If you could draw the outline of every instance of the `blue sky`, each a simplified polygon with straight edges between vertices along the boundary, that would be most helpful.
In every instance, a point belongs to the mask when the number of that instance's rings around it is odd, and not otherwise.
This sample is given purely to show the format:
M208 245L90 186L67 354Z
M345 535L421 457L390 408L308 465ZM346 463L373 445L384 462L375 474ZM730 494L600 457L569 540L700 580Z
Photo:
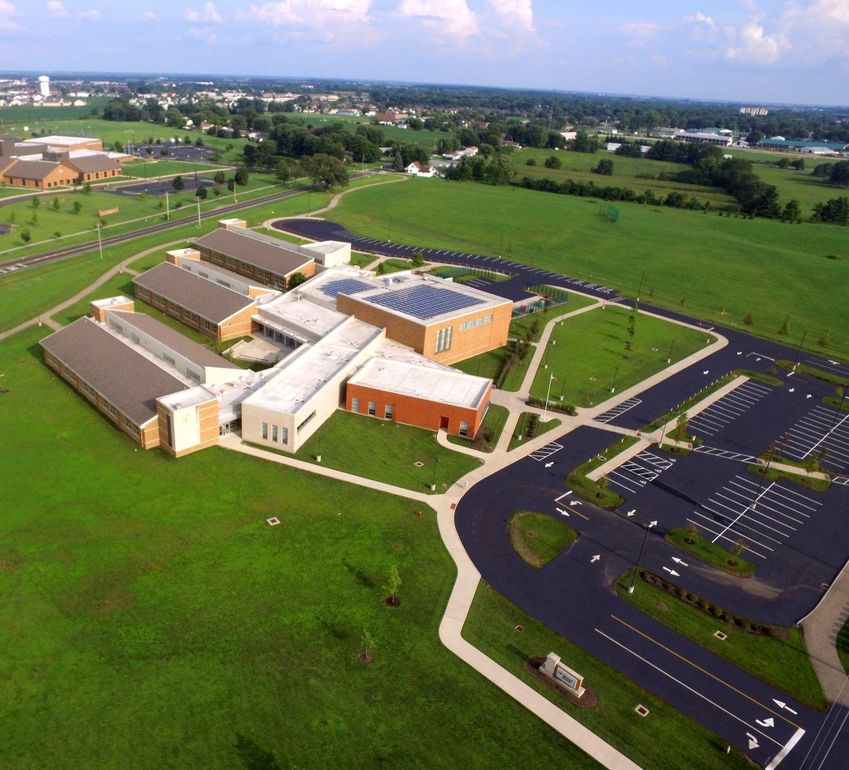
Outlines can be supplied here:
M223 0L0 0L0 70L140 71L330 77L458 83L766 102L849 104L849 0L670 0L663 2L548 0L294 0L243 2Z

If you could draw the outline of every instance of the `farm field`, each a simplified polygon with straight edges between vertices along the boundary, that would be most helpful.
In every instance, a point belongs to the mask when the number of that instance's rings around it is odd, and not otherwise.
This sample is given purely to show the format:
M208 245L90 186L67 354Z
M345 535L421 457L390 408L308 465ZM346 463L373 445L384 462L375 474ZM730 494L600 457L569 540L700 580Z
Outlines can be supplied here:
M200 767L223 770L239 767L414 767L445 768L490 766L493 755L508 766L594 767L598 765L441 646L437 629L456 572L440 541L433 512L420 504L306 474L215 448L174 461L158 449L143 453L42 364L36 345L43 330L31 329L0 345L0 369L4 374L4 441L0 447L0 476L6 503L0 526L0 643L6 718L0 727L0 765L19 768L67 767ZM386 607L384 583L393 564L402 578L398 608ZM373 638L371 664L360 663L366 633ZM277 528L264 523L272 514L282 520Z
M849 283L849 243L845 227L809 224L793 225L761 219L752 220L632 204L617 204L620 220L614 224L599 216L598 201L507 187L426 179L412 180L400 188L376 188L344 199L329 217L357 233L385 239L390 217L393 240L408 244L498 256L502 237L505 255L514 260L611 286L633 297L645 272L643 302L678 310L715 323L743 328L757 335L785 340L789 346L797 345L806 329L809 346L833 356L849 357L849 319L843 311L845 286ZM788 316L790 334L781 338L778 331ZM752 324L742 323L748 314Z

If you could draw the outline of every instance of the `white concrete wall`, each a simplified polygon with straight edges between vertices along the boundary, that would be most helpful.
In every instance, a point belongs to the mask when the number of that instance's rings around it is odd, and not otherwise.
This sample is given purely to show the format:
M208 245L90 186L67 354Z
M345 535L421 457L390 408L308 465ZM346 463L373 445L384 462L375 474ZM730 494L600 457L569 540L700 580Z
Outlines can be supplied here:
M183 408L171 410L172 426L172 447L177 453L198 445L200 441L200 421L198 411L198 406L194 404Z
M351 263L351 244L339 242L337 247L333 249L327 249L328 242L318 242L314 244L305 244L300 246L300 252L315 259L316 263L326 267L333 267Z
M245 295L249 295L249 286L253 286L258 285L255 283L251 284L245 280L240 280L217 271L214 265L208 262L200 262L190 259L179 259L179 267L195 275L205 278L239 293Z

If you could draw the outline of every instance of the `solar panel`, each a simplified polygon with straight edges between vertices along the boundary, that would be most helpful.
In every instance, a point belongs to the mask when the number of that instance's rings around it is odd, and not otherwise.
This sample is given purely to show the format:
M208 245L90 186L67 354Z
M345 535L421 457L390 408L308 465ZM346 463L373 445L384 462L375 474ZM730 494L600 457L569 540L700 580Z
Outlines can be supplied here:
M327 282L320 289L325 295L332 298L336 298L338 294L351 295L373 288L372 285L359 280L346 278Z
M442 288L418 285L384 293L367 298L370 302L425 320L447 313L452 312L484 303L484 300Z

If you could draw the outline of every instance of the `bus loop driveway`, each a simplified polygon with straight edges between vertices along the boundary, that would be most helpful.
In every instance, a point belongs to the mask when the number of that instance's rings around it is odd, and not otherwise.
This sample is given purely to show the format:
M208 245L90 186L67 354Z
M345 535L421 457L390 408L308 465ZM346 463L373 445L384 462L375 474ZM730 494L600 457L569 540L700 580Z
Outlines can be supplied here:
M844 769L849 750L849 734L820 729L825 718L619 600L609 586L636 561L647 526L650 530L640 564L661 575L674 572L673 581L753 620L791 625L814 606L842 566L849 548L849 529L842 520L849 510L849 486L833 485L827 493L813 493L787 481L763 482L745 466L775 443L783 455L802 460L825 445L830 469L838 473L849 458L849 423L819 402L834 389L809 378L780 371L783 387L774 388L750 379L693 419L690 429L705 443L687 456L668 455L651 446L610 475L610 484L627 502L612 513L571 498L562 480L570 470L617 440L611 433L587 426L553 438L545 448L476 484L459 500L455 525L467 552L484 579L519 607L746 752L761 767ZM730 342L725 348L597 417L597 423L636 429L669 412L725 374L738 369L768 372L778 358L794 360L797 352L789 346L757 339L733 329L716 327ZM612 289L496 258L395 244L354 236L332 222L314 219L277 221L275 227L313 240L347 240L358 250L404 259L419 251L425 260L509 272L511 280L489 284L485 290L515 300L527 297L527 287L543 283L617 302ZM505 531L507 518L520 507L567 518L582 535L570 549L541 570L530 569L514 552ZM662 538L667 530L695 523L707 537L724 545L742 543L757 569L756 577L746 580L729 577L685 558ZM650 307L658 315L694 325L704 324L677 313ZM842 366L805 354L803 362L826 368ZM839 724L849 717L836 706L829 716Z

